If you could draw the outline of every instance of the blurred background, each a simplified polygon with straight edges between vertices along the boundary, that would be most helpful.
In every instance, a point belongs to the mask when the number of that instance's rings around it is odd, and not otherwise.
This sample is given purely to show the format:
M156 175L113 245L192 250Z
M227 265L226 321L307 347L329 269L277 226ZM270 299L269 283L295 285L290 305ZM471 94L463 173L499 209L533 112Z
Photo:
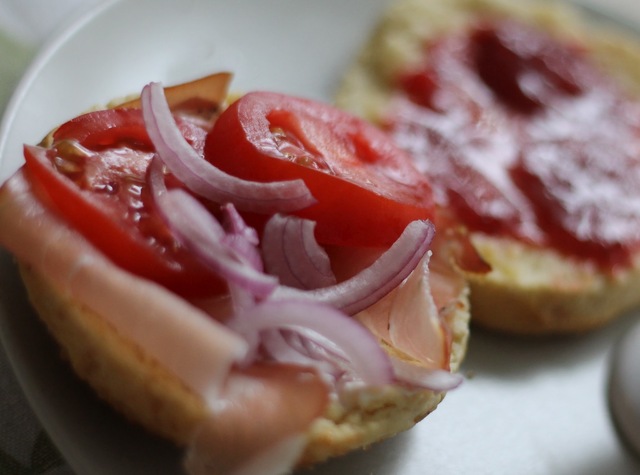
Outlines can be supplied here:
M4 109L16 84L36 52L45 44L47 39L54 35L67 24L71 22L99 3L104 3L106 0L57 0L53 2L49 0L1 0L0 5L0 110Z

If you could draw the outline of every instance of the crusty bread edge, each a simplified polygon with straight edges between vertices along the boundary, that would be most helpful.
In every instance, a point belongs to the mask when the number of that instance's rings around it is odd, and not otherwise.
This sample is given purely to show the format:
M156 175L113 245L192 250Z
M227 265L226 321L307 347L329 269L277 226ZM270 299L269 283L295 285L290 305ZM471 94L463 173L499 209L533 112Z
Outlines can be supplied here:
M514 240L491 237L477 233L471 236L475 247L487 262L491 263L493 270L485 276L468 274L473 322L494 330L525 335L581 333L601 327L625 312L640 305L640 254L631 267L609 273L603 272L591 263L570 258L548 249L537 249Z

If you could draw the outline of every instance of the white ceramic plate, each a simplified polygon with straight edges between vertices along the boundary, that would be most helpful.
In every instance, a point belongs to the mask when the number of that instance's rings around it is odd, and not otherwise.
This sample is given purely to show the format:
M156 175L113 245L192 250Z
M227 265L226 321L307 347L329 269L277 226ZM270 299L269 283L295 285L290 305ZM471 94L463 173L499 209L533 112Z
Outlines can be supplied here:
M122 0L106 4L65 31L41 53L25 77L8 108L0 135L0 181L21 165L21 144L37 142L50 128L96 104L136 91L148 81L177 82L224 68L236 72L235 89L271 89L330 101L336 82L388 0L238 0L231 2L204 0ZM640 473L640 466L619 441L607 413L606 378L610 346L634 322L633 314L602 331L582 337L535 341L514 339L474 332L464 370L470 377L461 388L449 394L439 408L415 429L365 451L346 456L305 473L320 475L351 473L383 475L454 474L629 474ZM182 474L180 451L132 426L99 402L85 386L77 381L58 357L58 352L29 307L9 256L0 252L0 335L21 383L39 417L77 474L108 475Z

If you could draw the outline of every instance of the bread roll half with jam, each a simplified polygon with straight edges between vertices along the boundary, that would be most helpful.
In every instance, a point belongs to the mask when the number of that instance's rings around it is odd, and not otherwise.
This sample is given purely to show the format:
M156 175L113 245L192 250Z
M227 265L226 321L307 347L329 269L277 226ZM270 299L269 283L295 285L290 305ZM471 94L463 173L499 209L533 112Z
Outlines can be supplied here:
M391 5L345 77L336 98L338 105L383 127L414 159L414 163L433 183L436 202L469 230L474 246L493 269L489 274L469 275L472 322L500 331L523 334L556 334L580 332L596 328L640 304L640 171L639 139L640 45L632 36L562 2L483 0L399 0Z

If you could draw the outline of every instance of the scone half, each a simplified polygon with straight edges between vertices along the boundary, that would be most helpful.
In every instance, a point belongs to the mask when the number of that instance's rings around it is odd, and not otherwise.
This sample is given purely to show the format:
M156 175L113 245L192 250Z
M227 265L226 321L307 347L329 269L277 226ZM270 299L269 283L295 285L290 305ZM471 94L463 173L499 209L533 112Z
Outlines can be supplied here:
M345 272L358 269L355 276L344 277L359 303L371 293L359 290L377 279L372 273L358 284L358 273L388 256L381 273L402 265L402 275L394 271L396 283L377 297L348 316L325 302L313 302L314 296L284 285L274 290L274 281L256 261L257 235L230 206L214 207L189 198L176 219L210 212L225 221L219 243L211 243L210 236L221 232L208 218L204 240L213 246L227 243L213 259L234 258L215 265L233 291L195 297L182 295L185 283L210 285L216 281L181 281L176 289L130 270L80 232L87 214L74 224L76 201L56 201L56 193L76 193L67 180L55 181L61 188L43 186L57 167L76 181L78 171L94 171L92 160L103 159L135 183L134 196L150 193L155 207L169 213L164 198L186 196L189 186L156 164L166 143L181 143L190 153L202 146L202 130L218 119L220 99L226 91L226 80L213 77L221 92L213 100L182 93L200 89L202 81L163 92L159 85L149 85L142 94L142 112L138 100L81 116L59 127L38 147L25 146L26 165L0 188L1 243L16 256L31 302L79 377L89 383L99 396L131 420L187 449L186 465L190 473L230 473L239 468L247 473L282 473L294 467L309 465L381 441L413 426L436 408L446 393L462 381L457 372L466 350L469 312L468 289L445 232L433 240L433 224L427 219L413 220L392 247L384 248L343 248L342 253L350 256L348 265L339 258L341 246L333 245L331 255ZM154 96L170 115L170 107L178 108L170 128L192 139L162 137L153 150L148 143L160 116ZM325 266L328 259L307 236L308 252ZM402 345L403 338L415 346L415 335L429 336L416 350ZM354 298L336 283L324 286L349 300ZM67 135L80 124L88 134L75 141ZM130 134L109 142L112 129ZM106 116L114 128L94 128ZM300 249L296 233L286 251ZM384 319L402 322L393 332ZM377 320L380 332L365 328ZM152 121L141 115L153 109ZM191 268L188 259L178 271ZM109 183L109 193L120 188ZM351 376L361 370L362 380ZM133 162L126 161L133 147ZM145 202L134 202L137 211Z
M640 83L639 69L640 47L635 38L621 31L602 24L563 2L536 1L512 2L497 0L456 0L445 2L426 0L401 0L393 3L374 31L345 77L337 93L338 105L385 127L389 110L399 86L398 81L404 73L427 63L426 46L442 38L463 32L484 21L515 21L541 31L562 42L581 45L589 59L631 97L637 97ZM471 239L481 256L489 263L493 270L485 275L469 275L472 322L500 331L525 334L573 333L594 329L640 304L640 262L637 251L631 251L624 265L594 263L593 259L511 236L476 228L470 224ZM632 222L638 222L637 213L628 219Z

